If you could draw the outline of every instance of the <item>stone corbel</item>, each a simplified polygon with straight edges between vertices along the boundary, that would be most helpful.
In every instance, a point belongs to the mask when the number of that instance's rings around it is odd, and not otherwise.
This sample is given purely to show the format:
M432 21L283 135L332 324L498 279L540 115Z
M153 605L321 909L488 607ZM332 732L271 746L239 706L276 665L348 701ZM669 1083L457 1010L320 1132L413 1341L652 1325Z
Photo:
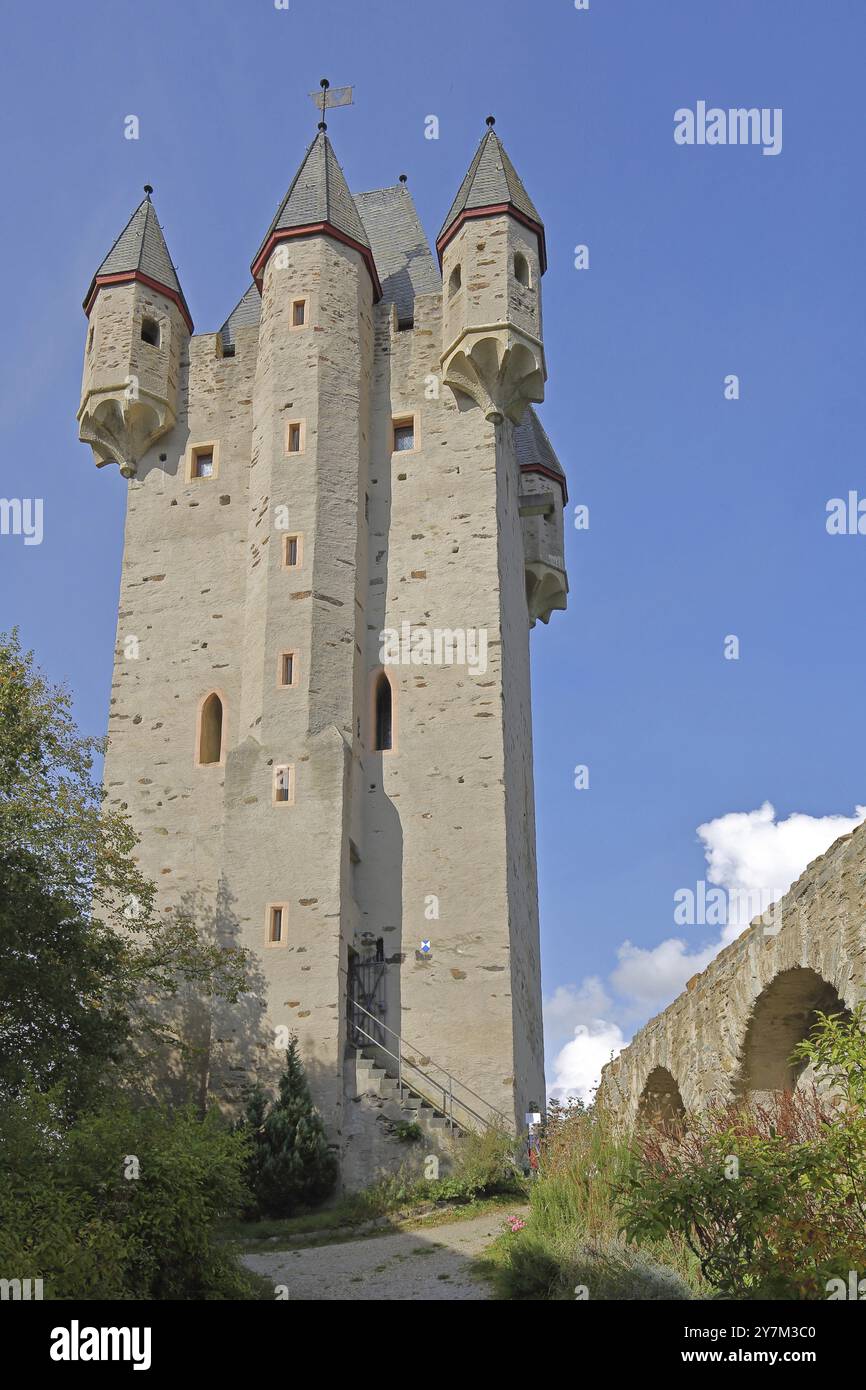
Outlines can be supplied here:
M475 401L490 422L499 423L506 416L516 424L520 422L528 404L543 402L546 371L542 346L539 341L514 329L511 325L503 324L465 330L441 359L445 384Z

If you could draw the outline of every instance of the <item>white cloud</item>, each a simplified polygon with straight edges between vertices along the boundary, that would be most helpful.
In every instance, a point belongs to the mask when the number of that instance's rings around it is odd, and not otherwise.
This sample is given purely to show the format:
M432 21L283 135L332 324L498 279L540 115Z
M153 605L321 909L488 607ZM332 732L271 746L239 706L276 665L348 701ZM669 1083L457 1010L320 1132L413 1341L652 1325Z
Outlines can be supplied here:
M653 949L640 948L626 940L617 951L619 963L610 978L617 993L625 997L633 1008L638 1008L642 1014L664 1006L680 993L689 979L704 969L718 952L722 943L718 942L690 952L684 940L670 937Z
M589 1102L600 1078L603 1065L624 1046L626 1040L618 1025L598 1019L589 1024L576 1025L573 1038L557 1054L554 1065L555 1071L553 1081L549 1088L550 1096L563 1100L572 1095Z
M617 950L618 963L608 979L616 998L598 976L588 977L580 986L560 986L545 1005L545 1022L551 1048L556 1050L550 1094L562 1098L571 1093L587 1100L598 1083L602 1065L626 1043L621 1026L638 1014L642 1020L671 1002L694 974L701 973L724 946L737 937L754 914L785 893L813 859L823 854L838 837L849 833L866 819L866 807L858 805L853 816L834 815L815 817L797 812L778 822L773 805L766 801L757 811L728 813L697 827L707 862L707 881L726 890L732 910L728 922L715 941L690 948L682 938L669 937L653 948L639 947L627 940Z
M556 1049L573 1036L578 1025L591 1023L605 1016L612 1007L612 1001L601 980L594 976L585 979L579 988L573 985L559 986L544 1005L544 1026L549 1049Z
M839 836L849 833L866 818L866 807L858 805L852 818L836 814L818 818L797 812L777 823L773 805L765 801L760 809L746 813L729 813L699 826L697 833L703 842L708 866L708 881L733 891L778 889L784 893L813 859L824 853Z

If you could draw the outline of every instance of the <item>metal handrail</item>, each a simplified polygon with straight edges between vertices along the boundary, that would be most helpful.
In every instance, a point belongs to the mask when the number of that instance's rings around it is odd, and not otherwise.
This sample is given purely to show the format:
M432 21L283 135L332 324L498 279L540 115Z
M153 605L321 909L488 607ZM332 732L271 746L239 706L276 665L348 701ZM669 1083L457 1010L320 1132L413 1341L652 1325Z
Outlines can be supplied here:
M469 1093L473 1098L491 1111L493 1116L508 1129L507 1118L484 1098L431 1058L427 1060L448 1079L448 1089L431 1077L416 1063L402 1056L402 1049L406 1048L425 1056L423 1050L417 1048L354 999L351 1008L366 1015L374 1024L397 1040L400 1050L396 1053L378 1041L356 1023L355 1028L375 1046L398 1062L398 1084L402 1085L402 1066L406 1065L419 1074L437 1090L441 1090L443 1097L443 1111L453 1128L453 1105L454 1101L476 1119L486 1126L491 1124L491 1118L480 1115L469 1105L454 1094L454 1084ZM426 1099L433 1104L429 1097L422 1095L422 1099ZM449 1103L447 1108L444 1103L447 1096Z
M447 1089L428 1075L414 1063L393 1052L356 1024L355 1029L371 1042L373 1048L396 1060L398 1067L398 1084L402 1093L404 1084L435 1109L439 1109L448 1122L453 1132L455 1122L453 1110L455 1100L459 1107L485 1127L492 1125L489 1117L482 1116L466 1103L453 1095L453 1090ZM428 1093L413 1078L411 1086L403 1081L402 1066L408 1066L411 1070L424 1078L435 1091L440 1091L442 1095L441 1102Z

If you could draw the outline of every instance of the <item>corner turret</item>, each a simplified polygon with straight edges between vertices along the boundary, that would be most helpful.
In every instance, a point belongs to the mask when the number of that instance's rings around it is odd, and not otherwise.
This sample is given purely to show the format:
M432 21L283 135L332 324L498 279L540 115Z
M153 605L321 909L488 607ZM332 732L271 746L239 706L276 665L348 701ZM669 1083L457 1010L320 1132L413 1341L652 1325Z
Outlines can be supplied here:
M194 326L151 199L152 187L145 185L145 196L100 266L91 282L83 305L89 321L79 417L79 439L91 446L98 468L116 461L124 478L135 477L139 460L155 441L174 426L177 415L180 364Z
M546 370L543 350L540 278L546 267L545 233L539 216L488 117L488 129L479 146L436 242L443 274L443 377L446 384L474 400L493 423L506 416L517 425L529 403L543 401Z

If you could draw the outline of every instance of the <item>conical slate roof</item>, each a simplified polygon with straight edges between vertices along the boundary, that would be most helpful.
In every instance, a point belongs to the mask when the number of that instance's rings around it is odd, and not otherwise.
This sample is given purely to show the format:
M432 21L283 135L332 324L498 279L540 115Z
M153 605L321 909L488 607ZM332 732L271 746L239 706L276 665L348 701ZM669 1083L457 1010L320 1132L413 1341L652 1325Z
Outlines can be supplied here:
M88 310L98 283L143 277L168 291L171 297L177 299L188 320L189 314L177 274L171 259L164 236L148 192L116 240L95 274L84 302L84 308Z
M330 141L324 131L320 130L309 146L298 170L271 224L253 263L254 279L258 274L263 253L272 241L294 231L323 226L330 228L366 253L378 294L379 288L369 240L364 225Z
M560 482L563 490L564 498L567 502L567 489L565 472L541 423L534 409L529 405L521 422L514 429L514 444L517 461L522 471L540 471L554 474Z
M540 215L532 202L501 141L491 127L483 137L437 238L437 246L441 252L442 247L449 238L448 234L463 217L483 209L508 205L524 220L539 230L542 246L542 269L544 264L543 225Z
M325 132L319 131L309 147L298 171L269 228L268 236L275 231L301 227L325 221L362 245L370 247L365 229L330 141Z

